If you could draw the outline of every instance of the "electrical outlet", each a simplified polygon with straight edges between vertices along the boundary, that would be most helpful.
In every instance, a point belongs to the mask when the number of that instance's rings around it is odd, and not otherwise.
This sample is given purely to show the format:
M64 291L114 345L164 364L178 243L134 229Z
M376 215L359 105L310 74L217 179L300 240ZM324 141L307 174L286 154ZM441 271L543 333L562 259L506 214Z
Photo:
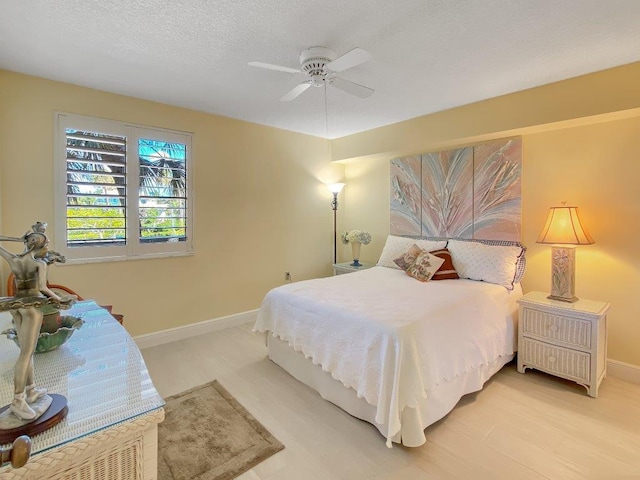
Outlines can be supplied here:
M285 274L285 281L289 281L291 280L291 276L290 272L286 271Z

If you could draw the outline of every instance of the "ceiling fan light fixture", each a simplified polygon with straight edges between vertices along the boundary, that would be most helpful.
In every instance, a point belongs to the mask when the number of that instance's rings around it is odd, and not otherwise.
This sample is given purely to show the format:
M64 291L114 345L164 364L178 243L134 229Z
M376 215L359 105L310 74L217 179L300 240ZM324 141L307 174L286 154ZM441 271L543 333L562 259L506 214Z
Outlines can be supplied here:
M304 73L309 79L300 83L280 98L281 101L290 101L296 98L311 86L316 87L325 87L327 83L345 92L361 98L366 98L374 93L373 89L336 76L335 73L351 68L367 61L372 58L371 54L362 48L357 47L336 58L335 52L329 48L316 46L303 50L300 55L300 71L287 67L283 67L262 62L249 62L250 66L293 73Z
M312 75L311 80L311 85L315 87L323 87L325 83L326 78L326 74L322 75L323 74L315 74L317 75Z

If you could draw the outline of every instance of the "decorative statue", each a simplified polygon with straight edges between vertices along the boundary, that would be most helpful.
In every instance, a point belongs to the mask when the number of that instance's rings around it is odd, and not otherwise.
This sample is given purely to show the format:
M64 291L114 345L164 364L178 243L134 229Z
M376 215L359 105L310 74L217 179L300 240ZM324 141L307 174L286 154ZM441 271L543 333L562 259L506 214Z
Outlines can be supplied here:
M0 311L10 311L16 329L20 351L14 370L14 397L9 409L20 419L30 421L39 417L51 403L51 398L47 395L46 389L37 387L34 380L33 358L43 318L42 306L54 304L60 308L69 308L76 300L75 296L57 294L47 287L47 268L50 263L64 262L64 257L57 253L48 251L49 240L45 233L47 224L38 221L32 228L21 237L12 237L0 236L0 241L24 242L24 251L17 255L0 246L0 254L8 263L11 270L15 277L16 291L14 297L5 297L0 299ZM46 396L49 402L43 402Z

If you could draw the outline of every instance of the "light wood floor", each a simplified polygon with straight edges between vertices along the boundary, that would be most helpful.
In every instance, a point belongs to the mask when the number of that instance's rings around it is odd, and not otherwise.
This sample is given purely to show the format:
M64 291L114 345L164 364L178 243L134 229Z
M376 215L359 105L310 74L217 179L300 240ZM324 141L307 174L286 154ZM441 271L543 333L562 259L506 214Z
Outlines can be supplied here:
M583 387L534 371L518 374L514 365L509 365L491 379L480 392L466 396L448 416L426 430L428 442L420 448L386 447L384 439L373 426L352 417L297 381L267 359L263 338L251 332L249 324L142 350L156 389L165 397L216 379L285 445L284 449L241 476L238 480L294 480L489 479L582 479L640 479L640 386L609 378L604 379L597 399L588 397Z

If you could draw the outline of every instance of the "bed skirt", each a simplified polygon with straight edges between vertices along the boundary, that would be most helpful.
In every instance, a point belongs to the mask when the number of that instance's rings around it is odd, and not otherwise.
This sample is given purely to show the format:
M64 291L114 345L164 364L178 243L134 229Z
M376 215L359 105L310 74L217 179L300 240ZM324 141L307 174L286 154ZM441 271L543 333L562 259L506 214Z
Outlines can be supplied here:
M424 429L447 415L464 395L481 390L486 381L514 358L514 354L498 358L494 363L482 366L452 380L440 384L427 394L427 398L420 400L416 408L407 407L401 412L401 430L391 440L409 447L418 447L426 442ZM355 390L346 387L317 365L313 365L301 352L294 351L287 343L269 334L268 339L269 358L298 380L315 390L326 400L336 405L355 417L373 424L385 436L389 426L375 422L376 408L357 396Z

